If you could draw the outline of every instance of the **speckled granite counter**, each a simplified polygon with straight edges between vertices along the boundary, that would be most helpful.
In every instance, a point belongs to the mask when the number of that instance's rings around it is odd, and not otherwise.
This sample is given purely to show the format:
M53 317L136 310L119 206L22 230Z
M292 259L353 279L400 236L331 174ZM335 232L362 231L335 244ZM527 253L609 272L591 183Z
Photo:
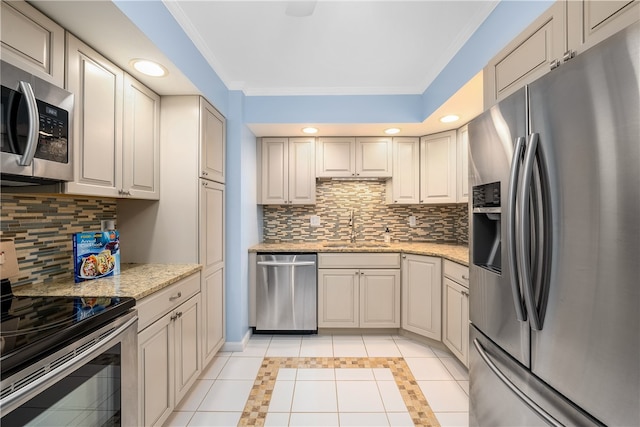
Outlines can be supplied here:
M325 253L332 252L363 252L367 253L384 252L398 252L421 255L433 256L437 256L468 266L469 260L469 252L468 247L463 245L432 243L426 242L396 242L387 244L382 242L363 242L354 244L339 242L282 242L280 243L263 243L250 247L249 252L321 252Z
M69 277L52 282L14 287L13 291L15 295L42 296L109 296L132 297L138 300L172 284L201 270L201 264L122 264L120 275L78 283L74 283L73 277Z

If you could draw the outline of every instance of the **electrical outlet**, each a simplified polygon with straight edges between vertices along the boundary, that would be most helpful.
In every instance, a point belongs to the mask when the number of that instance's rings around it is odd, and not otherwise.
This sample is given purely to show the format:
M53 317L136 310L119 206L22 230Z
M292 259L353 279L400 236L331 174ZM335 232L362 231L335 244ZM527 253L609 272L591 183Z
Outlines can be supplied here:
M310 226L313 227L320 227L320 217L316 215L312 215L311 217L310 215Z
M409 226L411 227L415 227L416 225L416 217L414 216L410 216L409 219Z

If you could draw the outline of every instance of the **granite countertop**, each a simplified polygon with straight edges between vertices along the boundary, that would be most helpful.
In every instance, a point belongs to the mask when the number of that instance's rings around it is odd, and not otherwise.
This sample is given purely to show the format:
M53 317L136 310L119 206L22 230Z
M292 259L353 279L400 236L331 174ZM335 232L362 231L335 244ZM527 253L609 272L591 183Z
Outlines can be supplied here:
M353 244L346 242L295 242L261 243L248 248L250 252L309 252L332 253L356 252L373 253L380 252L403 253L432 256L437 256L468 266L469 262L469 251L468 246L464 245L426 242L395 242L389 243L371 241L357 242Z
M73 276L51 282L13 287L13 293L18 296L43 296L114 297L132 297L138 300L172 284L201 270L202 266L198 264L122 264L120 275L82 282L74 283Z

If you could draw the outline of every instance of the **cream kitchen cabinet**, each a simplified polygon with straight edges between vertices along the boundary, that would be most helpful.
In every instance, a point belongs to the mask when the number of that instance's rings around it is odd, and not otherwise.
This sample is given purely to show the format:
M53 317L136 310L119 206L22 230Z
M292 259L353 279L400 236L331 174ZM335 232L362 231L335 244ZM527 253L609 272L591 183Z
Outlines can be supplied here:
M226 131L226 122L224 117L209 103L204 98L200 98L200 136L201 142L200 165L200 177L222 183L225 183L225 163Z
M441 340L441 311L442 275L441 258L408 254L402 254L402 329L439 341Z
M420 138L420 203L428 204L457 203L457 145L456 130L430 135L424 136Z
M456 167L457 175L457 197L456 199L457 203L468 203L469 184L468 173L468 126L465 125L457 130L457 169Z
M260 192L259 204L315 204L316 185L315 180L315 138L262 138L258 143L258 153L259 171L258 176L260 180L258 187Z
M349 177L388 178L392 177L392 139L384 137L360 137L356 138L346 137L327 137L317 139L316 166L316 176L320 178Z
M184 279L137 302L139 318L138 327L138 347L139 407L139 425L162 425L193 384L201 370L200 345L201 311L200 274L198 273Z
M223 344L225 336L224 283L224 229L225 219L224 210L225 188L222 184L201 179L200 200L200 229L204 236L199 243L200 262L203 266L202 275L202 284L201 288L203 308L203 367L209 363Z
M469 343L469 278L468 267L457 264L445 259L443 263L442 303L443 307L442 326L443 332L442 341L449 349L464 365L468 367Z
M139 83L97 52L69 33L67 39L67 89L75 94L73 137L75 142L74 161L74 181L65 184L65 193L96 196L159 199L159 96Z
M484 69L484 108L486 109L518 89L542 76L558 65L617 32L640 18L640 4L639 0L629 1L600 1L582 0L574 1L558 0L491 60Z
M65 32L63 28L24 1L2 1L0 8L0 38L1 42L0 49L2 60L12 64L60 87L64 87L65 63Z
M318 255L318 328L396 328L400 326L400 263L399 254L385 253L368 254L358 253L333 253Z
M420 141L418 137L397 137L393 139L393 176L391 180L387 181L387 188L386 195L388 204L418 204L420 201Z

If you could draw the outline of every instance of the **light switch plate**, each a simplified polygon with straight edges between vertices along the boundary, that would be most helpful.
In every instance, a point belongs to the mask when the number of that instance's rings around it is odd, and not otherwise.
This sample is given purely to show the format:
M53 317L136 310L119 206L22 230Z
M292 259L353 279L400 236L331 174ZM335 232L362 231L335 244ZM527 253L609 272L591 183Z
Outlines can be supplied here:
M310 215L310 226L313 227L320 227L320 217L316 215L312 215L311 217Z
M414 216L410 216L409 219L409 226L411 227L415 227L416 225L416 217Z

